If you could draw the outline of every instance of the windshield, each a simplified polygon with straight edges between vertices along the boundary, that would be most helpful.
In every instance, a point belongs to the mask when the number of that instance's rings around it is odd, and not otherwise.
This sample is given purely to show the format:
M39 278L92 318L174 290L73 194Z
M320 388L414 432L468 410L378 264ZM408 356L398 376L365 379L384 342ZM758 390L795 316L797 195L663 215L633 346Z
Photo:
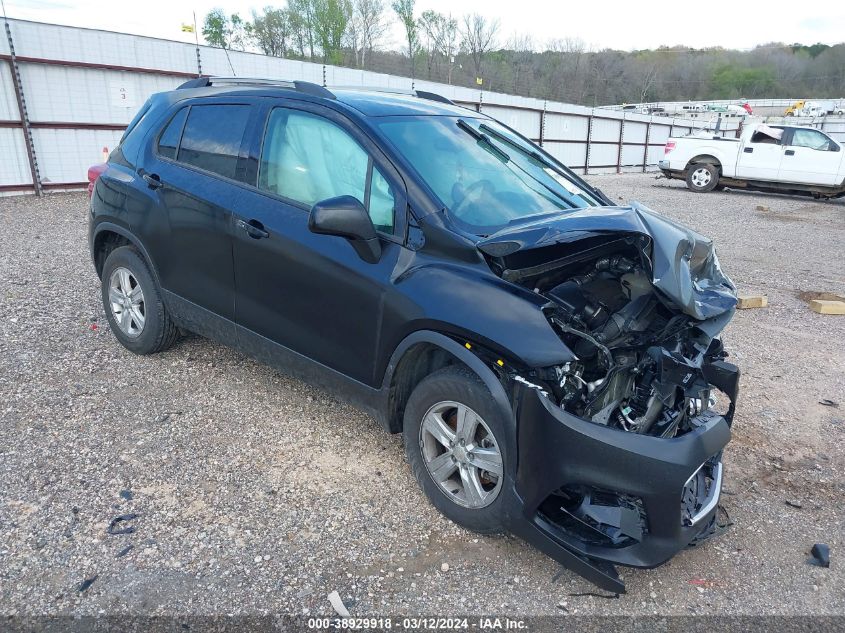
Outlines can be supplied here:
M580 186L540 151L504 127L491 120L460 117L427 116L387 118L379 122L380 128L394 146L402 153L437 196L452 218L466 230L479 235L490 234L509 224L534 216L600 205L599 196Z

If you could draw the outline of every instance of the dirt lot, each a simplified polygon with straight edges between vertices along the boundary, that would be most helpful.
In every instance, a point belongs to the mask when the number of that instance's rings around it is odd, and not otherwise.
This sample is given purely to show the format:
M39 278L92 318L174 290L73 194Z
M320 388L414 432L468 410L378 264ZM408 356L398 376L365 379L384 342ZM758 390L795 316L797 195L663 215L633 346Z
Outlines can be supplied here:
M0 198L0 614L189 613L193 614L332 613L325 594L337 589L353 613L434 614L440 613L559 614L845 613L845 481L845 318L813 314L799 295L803 291L845 291L845 203L729 192L699 195L652 175L591 177L614 199L635 199L716 239L723 266L742 291L767 293L769 308L739 312L724 337L743 373L741 399L727 456L724 504L734 523L726 534L651 571L623 570L629 593L617 599L572 595L596 589L565 570L537 551L510 537L479 537L454 526L432 509L416 486L406 464L400 438L387 435L371 419L328 395L277 373L227 348L193 336L157 357L136 357L121 348L108 330L86 244L86 196L55 194L41 200ZM833 562L829 570L808 565L809 549L816 541L830 544ZM133 534L110 536L105 531L113 516L137 512ZM823 398L839 402L839 408L818 404ZM79 583L97 577L83 593Z

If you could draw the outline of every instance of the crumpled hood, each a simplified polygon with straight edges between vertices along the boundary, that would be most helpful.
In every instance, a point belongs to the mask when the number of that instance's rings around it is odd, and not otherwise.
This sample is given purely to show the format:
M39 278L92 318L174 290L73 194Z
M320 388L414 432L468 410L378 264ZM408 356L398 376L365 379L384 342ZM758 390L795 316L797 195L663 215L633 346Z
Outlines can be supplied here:
M721 269L711 240L634 202L628 207L596 207L540 218L535 221L505 228L477 243L478 250L493 257L504 257L520 251L573 242L592 236L635 233L650 236L652 244L651 263L652 284L668 299L686 314L703 321L728 313L732 314L737 303L735 286Z

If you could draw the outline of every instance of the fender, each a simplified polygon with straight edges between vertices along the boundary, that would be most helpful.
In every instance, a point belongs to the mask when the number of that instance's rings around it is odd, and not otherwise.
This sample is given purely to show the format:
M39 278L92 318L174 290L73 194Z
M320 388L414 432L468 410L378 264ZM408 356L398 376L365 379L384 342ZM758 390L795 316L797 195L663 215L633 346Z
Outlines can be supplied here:
M386 322L385 358L388 350L395 349L403 338L417 331L428 330L476 342L507 359L526 367L547 367L574 360L575 356L555 332L541 309L549 300L526 289L501 279L488 270L485 274L480 267L470 269L453 265L427 264L409 269L398 278L395 286L403 296L414 300L400 307ZM383 372L383 365L377 369L376 377Z
M155 264L148 252L138 237L131 232L128 228L106 220L96 223L92 230L90 240L90 253L96 269L95 251L93 247L99 234L106 231L115 233L125 238L135 247L139 250L149 266L157 284L161 287L159 275Z
M458 359L479 377L488 389L497 405L505 412L510 423L515 426L516 422L512 404L502 384L494 372L476 355L449 337L441 333L429 330L418 330L401 341L392 354L385 373L380 392L383 399L384 405L381 410L386 413L390 389L397 366L407 351L413 346L420 343L430 343L442 349ZM389 421L386 414L381 422L385 428L389 428Z

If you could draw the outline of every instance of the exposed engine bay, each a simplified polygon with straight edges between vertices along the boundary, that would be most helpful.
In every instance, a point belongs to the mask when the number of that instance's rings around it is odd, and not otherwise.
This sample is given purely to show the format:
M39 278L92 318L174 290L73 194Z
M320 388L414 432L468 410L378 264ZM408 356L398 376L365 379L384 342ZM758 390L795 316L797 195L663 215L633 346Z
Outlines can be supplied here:
M590 563L589 578L603 587L623 586L611 564L651 567L666 560L663 548L668 541L680 548L698 543L718 532L717 515L722 482L722 450L728 442L739 388L739 368L728 362L719 335L735 313L737 299L733 282L722 272L712 241L636 204L579 211L512 225L484 239L477 245L494 274L515 286L540 309L562 344L554 361L515 368L500 377L519 384L520 430L520 448L533 459L521 463L517 484L534 526L573 554L572 566ZM591 429L594 424L614 431Z
M579 417L632 432L667 437L689 430L688 420L700 414L712 404L710 389L701 371L703 361L722 354L720 343L696 330L693 318L674 312L660 300L636 254L626 251L575 264L539 281L535 289L550 299L549 317L563 339L578 357L578 361L555 367L555 376L545 376L559 405Z
M555 367L538 370L533 377L560 407L578 417L625 431L661 437L674 437L695 428L695 419L713 407L717 398L705 373L709 365L727 356L717 335L733 312L733 286L720 270L710 243L699 241L691 231L675 243L671 261L661 249L672 242L657 244L654 236L640 233L583 236L576 241L533 250L527 249L498 260L500 276L528 288L549 300L545 310L548 319L577 359ZM674 232L677 226L664 219L648 215L662 230ZM671 263L671 269L654 271Z

